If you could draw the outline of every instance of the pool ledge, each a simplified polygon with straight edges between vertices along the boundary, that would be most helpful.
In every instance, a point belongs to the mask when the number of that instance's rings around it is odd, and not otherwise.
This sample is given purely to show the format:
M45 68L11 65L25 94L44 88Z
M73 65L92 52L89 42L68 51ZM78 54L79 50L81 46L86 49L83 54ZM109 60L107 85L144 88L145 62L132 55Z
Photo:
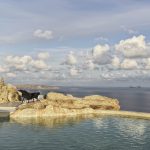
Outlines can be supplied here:
M6 116L6 118L10 116L10 114L14 112L16 109L16 107L0 107L0 118L5 118Z
M115 116L124 117L132 118L145 119L149 119L150 121L150 113L139 112L127 111L121 111L123 110L118 111L104 110L99 110L94 113L95 114L100 115L98 114L103 115Z
M9 113L11 119L12 118L19 118L17 119L21 118L19 119L27 118L25 119L32 118L43 118L47 117L49 118L53 117L51 118L60 117L70 117L83 116L90 115L91 117L94 116L92 117L98 116L96 117L101 116L109 116L124 117L129 118L144 119L150 120L150 113L138 112L129 111L125 111L119 110L120 111L104 110L96 110L92 112L82 113L75 113L61 114L63 113L59 114L46 115L40 116L24 115L22 116L21 114L14 117L13 115L13 111Z

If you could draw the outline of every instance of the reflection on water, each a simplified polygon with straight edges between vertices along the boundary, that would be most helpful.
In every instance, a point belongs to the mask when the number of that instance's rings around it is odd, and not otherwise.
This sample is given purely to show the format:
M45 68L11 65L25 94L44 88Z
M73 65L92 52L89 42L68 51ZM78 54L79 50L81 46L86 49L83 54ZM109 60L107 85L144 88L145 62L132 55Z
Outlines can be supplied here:
M146 124L145 120L141 120L128 118L121 118L117 117L119 118L114 118L112 125L113 123L115 126L116 127L121 131L118 132L122 133L123 136L129 136L135 138L142 138L142 137L145 133L147 126L147 122ZM97 129L103 129L109 126L110 120L105 118L98 118L100 119L95 119L95 121L93 121L94 125ZM150 124L150 121L149 122Z
M94 122L93 120L94 126L95 127L98 129L102 129L100 128L104 127L104 123L103 118L98 118L100 119L96 119ZM105 125L106 125L106 124L105 123Z
M3 117L1 118L0 116L0 128L1 128L4 126L2 125L9 122L9 118L5 118Z
M28 125L28 124L30 125L31 124L43 126L51 128L60 127L66 125L66 124L71 125L77 124L80 123L80 122L85 120L86 119L95 117L92 115L78 115L80 116L72 117L64 117L66 116L62 117L45 117L39 118L41 117L37 118L18 118L12 119L9 121L19 123L23 125ZM96 115L95 116L96 118Z
M5 150L126 150L128 147L128 150L150 150L150 121L148 120L126 118L114 117L107 117L109 116L95 118L91 118L91 116L77 116L79 117L71 118L66 117L64 118L45 118L29 119L5 121L0 121L0 149Z
M145 121L140 120L140 121L132 119L125 119L121 121L119 119L117 124L120 131L120 133L121 131L123 135L127 135L134 138L142 138L142 137L144 134L146 130L147 126Z

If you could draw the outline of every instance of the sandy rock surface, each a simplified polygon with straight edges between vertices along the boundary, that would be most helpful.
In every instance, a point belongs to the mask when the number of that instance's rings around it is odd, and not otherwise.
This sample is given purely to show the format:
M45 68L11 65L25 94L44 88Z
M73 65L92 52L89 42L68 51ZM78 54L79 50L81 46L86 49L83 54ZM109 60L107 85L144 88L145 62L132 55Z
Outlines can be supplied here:
M19 118L26 117L38 117L63 116L71 116L83 114L90 114L94 113L99 110L119 110L120 108L118 100L102 96L97 95L89 96L82 98L80 98L74 97L70 95L66 95L59 93L55 93L51 92L47 94L47 98L44 100L39 101L32 103L24 104L20 105L16 111L12 114L11 115L12 118L21 117Z
M10 84L5 84L3 79L0 79L0 103L3 103L16 102L20 100L20 96L15 86L14 86Z

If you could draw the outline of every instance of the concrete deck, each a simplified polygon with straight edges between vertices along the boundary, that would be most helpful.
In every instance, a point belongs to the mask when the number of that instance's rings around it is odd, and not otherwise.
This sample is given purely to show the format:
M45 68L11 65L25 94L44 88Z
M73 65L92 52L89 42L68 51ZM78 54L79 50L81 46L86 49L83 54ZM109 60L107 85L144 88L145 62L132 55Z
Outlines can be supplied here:
M7 113L14 112L15 111L17 107L0 107L0 113L3 112L9 112Z
M0 107L0 118L9 117L11 112L12 114L16 109L16 107Z

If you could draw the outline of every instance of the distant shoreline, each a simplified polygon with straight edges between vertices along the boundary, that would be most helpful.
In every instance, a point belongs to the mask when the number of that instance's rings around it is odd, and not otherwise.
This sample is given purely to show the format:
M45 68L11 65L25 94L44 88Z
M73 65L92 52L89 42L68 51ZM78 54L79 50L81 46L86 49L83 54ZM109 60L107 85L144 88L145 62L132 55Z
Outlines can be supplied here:
M38 90L57 90L60 88L57 86L50 86L44 85L40 85L36 84L38 85L34 84L16 84L15 86L19 89L25 89Z

